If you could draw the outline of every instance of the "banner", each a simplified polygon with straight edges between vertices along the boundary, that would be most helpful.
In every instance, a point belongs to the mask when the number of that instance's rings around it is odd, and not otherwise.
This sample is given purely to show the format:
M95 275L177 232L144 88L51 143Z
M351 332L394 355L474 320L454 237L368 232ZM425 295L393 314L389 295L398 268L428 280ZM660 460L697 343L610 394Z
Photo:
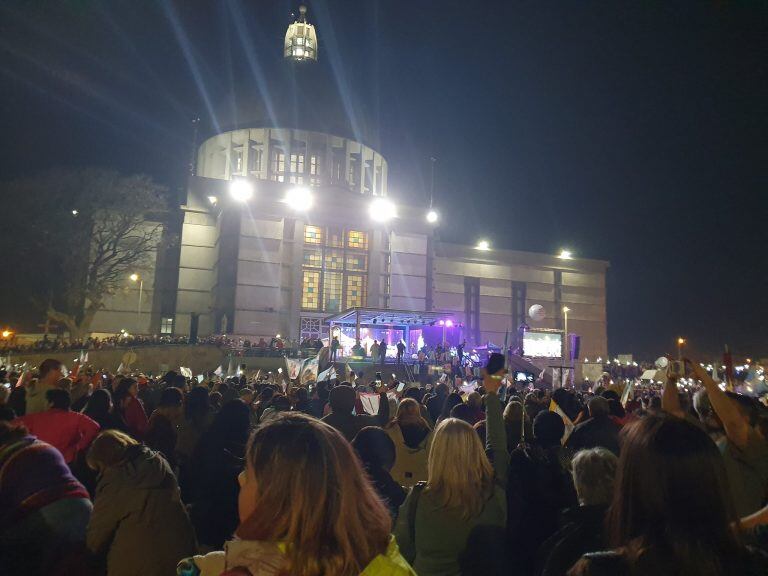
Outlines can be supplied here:
M312 381L317 381L319 365L318 356L313 358L307 359L302 363L300 375L300 384L305 384Z
M380 398L379 394L373 393L360 393L360 400L366 413L370 415L375 415L378 413L380 402Z
M323 382L332 380L337 379L337 373L335 367L331 365L331 367L322 372L323 373L318 374L317 379L318 382Z
M301 372L301 367L303 363L302 359L285 358L286 364L286 368L287 376L292 380L298 379Z
M633 378L632 380L626 381L624 385L624 389L622 393L620 401L621 401L622 406L626 406L628 400L633 389L635 384L635 380Z

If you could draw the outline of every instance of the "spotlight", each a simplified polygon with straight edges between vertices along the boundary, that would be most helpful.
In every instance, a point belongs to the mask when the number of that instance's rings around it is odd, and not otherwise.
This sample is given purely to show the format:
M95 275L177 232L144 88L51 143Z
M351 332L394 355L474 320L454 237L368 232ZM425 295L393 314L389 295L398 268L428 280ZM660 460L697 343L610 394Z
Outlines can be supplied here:
M372 220L379 222L386 222L397 216L395 204L385 198L376 198L371 203L369 209L369 214Z
M210 204L215 206L217 204L218 200L219 199L215 196L208 196L207 198Z
M426 219L428 223L433 224L437 222L439 218L438 213L434 210L429 210L426 215Z
M566 259L564 260L572 259L572 252L568 250L564 249L563 248L557 257L561 259Z
M453 327L453 321L449 319L450 320L446 320L445 325L450 328L451 327Z
M249 181L241 179L235 179L237 180L232 180L229 186L229 191L232 198L239 202L245 202L252 198L253 194L253 186Z
M296 187L289 189L284 200L284 201L292 210L303 211L310 209L313 204L313 197L311 191L305 187Z
M486 251L490 250L490 245L489 241L485 240L479 240L476 246L476 249L484 251Z

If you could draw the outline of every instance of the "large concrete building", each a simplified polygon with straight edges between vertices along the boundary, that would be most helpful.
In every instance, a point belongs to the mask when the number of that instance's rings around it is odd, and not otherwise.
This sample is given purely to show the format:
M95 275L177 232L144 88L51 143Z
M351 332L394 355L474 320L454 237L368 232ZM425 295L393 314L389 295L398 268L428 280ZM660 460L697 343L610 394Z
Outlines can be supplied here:
M500 344L523 323L555 333L565 330L564 308L568 308L568 332L580 335L582 357L607 357L605 277L607 262L508 250L488 249L440 242L436 223L426 221L427 206L411 205L407 199L388 197L388 162L376 146L375 134L360 141L363 131L328 122L316 84L323 81L317 66L323 50L304 10L286 33L283 55L292 86L303 98L312 93L314 114L305 114L299 97L290 99L290 110L282 116L272 108L235 128L214 134L199 144L194 175L189 178L177 256L164 256L164 263L173 262L172 280L161 280L176 285L175 293L145 284L148 311L152 310L138 331L199 336L224 333L254 339L279 334L293 338L328 335L327 318L353 308L441 313L451 318L451 340L466 339L470 345ZM544 307L546 318L533 322L527 311L537 303ZM109 310L104 312L100 325L111 323ZM160 275L148 274L151 285ZM135 294L123 298L135 304ZM380 314L380 324L386 324L386 314Z

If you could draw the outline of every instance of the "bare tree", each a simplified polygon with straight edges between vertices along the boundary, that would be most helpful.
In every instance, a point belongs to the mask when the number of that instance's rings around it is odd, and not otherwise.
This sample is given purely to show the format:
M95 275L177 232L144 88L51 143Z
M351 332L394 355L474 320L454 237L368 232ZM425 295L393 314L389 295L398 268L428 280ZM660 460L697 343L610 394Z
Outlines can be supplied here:
M47 318L65 325L72 339L82 338L87 333L96 314L103 306L106 298L124 287L128 274L148 269L161 241L163 221L167 213L164 197L165 189L143 175L125 176L113 171L86 169L74 171L60 171L14 182L6 186L6 197L16 202L12 210L19 210L26 225L13 239L25 265L36 265L35 281L37 285L30 295L43 304ZM41 298L45 291L50 297Z

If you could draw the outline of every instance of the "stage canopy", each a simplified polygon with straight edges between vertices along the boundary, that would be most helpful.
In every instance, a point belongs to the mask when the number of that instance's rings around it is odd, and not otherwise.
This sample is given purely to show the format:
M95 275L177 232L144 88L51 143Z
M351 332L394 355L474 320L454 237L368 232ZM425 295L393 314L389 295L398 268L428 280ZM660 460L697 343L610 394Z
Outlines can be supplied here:
M351 308L324 319L325 323L330 325L367 326L379 326L377 325L403 327L442 326L441 322L453 324L452 313L436 311L412 311L377 308Z

